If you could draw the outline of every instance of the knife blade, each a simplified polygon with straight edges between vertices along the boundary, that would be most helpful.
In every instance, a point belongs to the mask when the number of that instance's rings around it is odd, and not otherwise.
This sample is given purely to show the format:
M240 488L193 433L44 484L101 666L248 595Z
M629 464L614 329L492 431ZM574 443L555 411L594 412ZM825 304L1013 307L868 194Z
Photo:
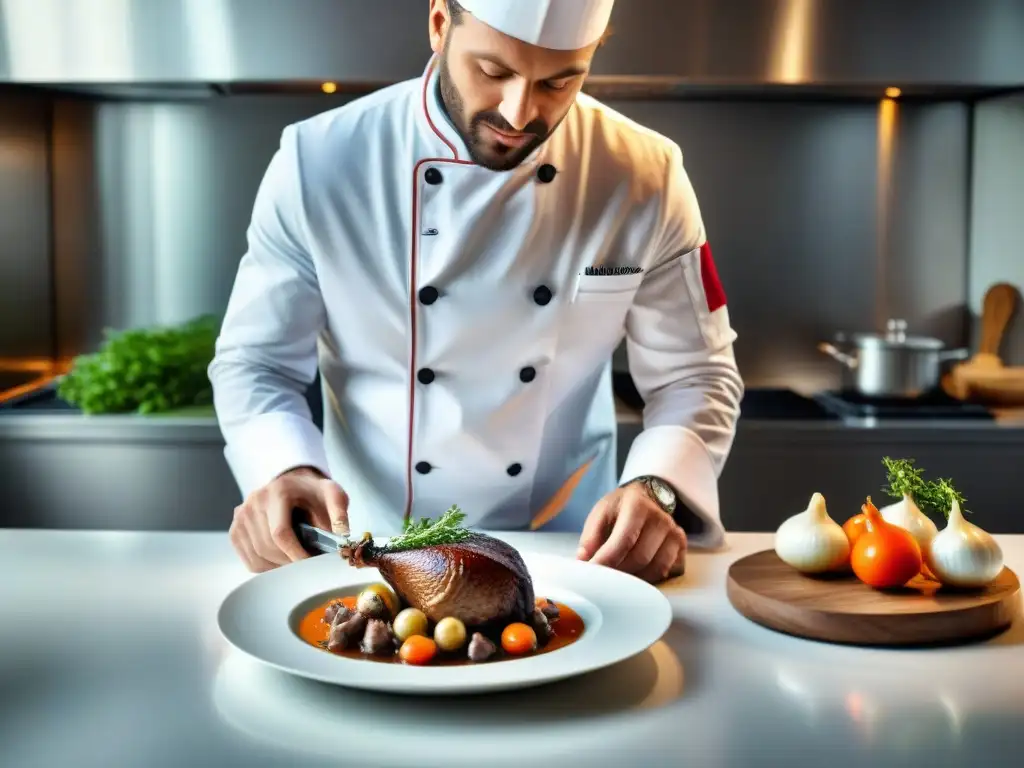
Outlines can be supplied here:
M339 535L327 530L319 528L305 521L309 519L303 509L295 508L292 512L292 528L301 545L310 555L329 554L336 554L341 547L352 545L349 535Z
M295 527L296 534L304 548L314 554L335 554L341 547L349 544L350 540L346 537L340 536L300 521Z

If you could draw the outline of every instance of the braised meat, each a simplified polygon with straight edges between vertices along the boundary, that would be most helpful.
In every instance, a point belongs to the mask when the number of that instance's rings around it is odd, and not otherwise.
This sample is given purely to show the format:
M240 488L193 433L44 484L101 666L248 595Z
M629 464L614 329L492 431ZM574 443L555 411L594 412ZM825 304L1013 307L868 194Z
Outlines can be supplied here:
M337 615L331 627L328 644L329 650L339 650L354 646L362 636L367 624L366 617L358 613L353 613L339 621Z
M554 602L545 597L540 605L540 608L546 618L550 620L555 619L559 617L559 608Z
M381 619L370 619L367 624L360 648L364 653L377 654L395 650L394 639L389 625Z
M325 623L333 625L340 623L349 618L353 612L340 601L330 604L325 612L324 619Z
M482 533L472 532L453 543L434 544L412 548L391 548L387 545L377 547L369 537L358 544L341 548L341 554L355 567L374 567L405 604L418 609L435 622L447 617L458 618L468 627L503 626L511 622L525 622L531 619L535 608L534 587L529 573L519 553L507 543Z
M470 661L477 663L485 661L491 658L497 651L497 646L490 640L477 631L472 637L467 650L467 655Z
M530 623L534 630L540 643L543 644L552 637L553 631L547 616L541 608L535 608L531 616Z

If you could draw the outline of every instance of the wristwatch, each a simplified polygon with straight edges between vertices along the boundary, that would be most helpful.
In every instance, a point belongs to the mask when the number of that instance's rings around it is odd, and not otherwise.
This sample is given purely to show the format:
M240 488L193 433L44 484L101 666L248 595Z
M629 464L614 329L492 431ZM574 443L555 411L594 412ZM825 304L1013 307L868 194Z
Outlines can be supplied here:
M676 493L673 488L659 478L654 476L642 476L634 479L632 482L638 482L644 485L650 497L668 514L674 516L678 502L678 498Z

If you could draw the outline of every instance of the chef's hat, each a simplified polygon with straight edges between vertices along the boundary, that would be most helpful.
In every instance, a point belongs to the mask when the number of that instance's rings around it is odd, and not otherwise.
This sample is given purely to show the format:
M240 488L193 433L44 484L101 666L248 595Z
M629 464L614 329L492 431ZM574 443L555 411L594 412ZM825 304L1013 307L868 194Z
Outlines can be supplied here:
M614 0L458 0L461 6L483 23L505 34L541 47L564 50L573 50L585 47L599 40L607 28Z

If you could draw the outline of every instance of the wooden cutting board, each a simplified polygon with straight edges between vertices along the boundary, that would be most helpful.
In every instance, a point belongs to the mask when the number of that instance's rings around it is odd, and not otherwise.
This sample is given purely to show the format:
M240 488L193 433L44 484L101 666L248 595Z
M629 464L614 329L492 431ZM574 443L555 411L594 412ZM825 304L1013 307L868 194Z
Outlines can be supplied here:
M994 583L980 590L952 590L919 575L904 587L892 590L877 590L863 583L850 573L817 577L801 574L781 560L772 549L739 559L730 567L727 579L727 596L734 608L745 617L773 630L810 639L836 643L879 646L896 646L954 644L991 637L1008 628L1021 613L1021 592L1018 577L1005 567Z

